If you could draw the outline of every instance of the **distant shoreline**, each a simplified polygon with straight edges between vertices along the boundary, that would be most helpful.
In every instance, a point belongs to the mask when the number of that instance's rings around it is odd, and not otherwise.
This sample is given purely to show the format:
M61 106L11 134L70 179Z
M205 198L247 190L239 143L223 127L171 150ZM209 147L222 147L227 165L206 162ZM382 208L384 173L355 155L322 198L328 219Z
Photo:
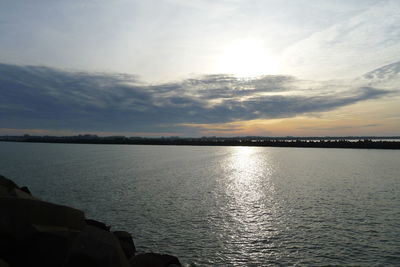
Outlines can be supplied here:
M342 148L365 149L400 149L400 137L308 137L218 137L189 138L169 137L155 138L133 137L101 137L89 135L69 136L65 137L45 136L1 136L0 141L7 142L51 143L78 144L109 144L132 145L163 145L186 146L243 146L266 147L292 147L315 148Z

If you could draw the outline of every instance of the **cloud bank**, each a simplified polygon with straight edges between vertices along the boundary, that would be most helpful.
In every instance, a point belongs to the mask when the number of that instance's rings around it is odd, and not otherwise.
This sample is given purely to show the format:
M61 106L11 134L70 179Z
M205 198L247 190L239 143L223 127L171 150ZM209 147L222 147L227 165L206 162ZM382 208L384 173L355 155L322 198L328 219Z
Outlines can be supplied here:
M250 79L241 79L228 75L206 75L171 83L153 84L142 83L136 76L119 74L75 72L37 66L21 66L0 64L0 128L47 129L60 130L126 132L176 132L182 134L196 134L196 127L186 126L192 124L209 124L261 119L287 118L305 114L328 111L358 102L383 97L391 92L372 87L354 87L347 85L333 85L299 80L291 76L266 76Z

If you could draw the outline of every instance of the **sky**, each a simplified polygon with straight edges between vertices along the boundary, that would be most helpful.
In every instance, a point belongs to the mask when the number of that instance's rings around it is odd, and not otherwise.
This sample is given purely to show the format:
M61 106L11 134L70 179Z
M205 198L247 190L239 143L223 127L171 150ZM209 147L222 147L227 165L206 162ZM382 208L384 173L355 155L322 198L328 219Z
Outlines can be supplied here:
M247 135L280 136L299 136L400 135L400 0L149 0L145 1L129 0L39 0L0 0L0 135L27 134L71 135L88 133L102 135L149 136L240 136Z

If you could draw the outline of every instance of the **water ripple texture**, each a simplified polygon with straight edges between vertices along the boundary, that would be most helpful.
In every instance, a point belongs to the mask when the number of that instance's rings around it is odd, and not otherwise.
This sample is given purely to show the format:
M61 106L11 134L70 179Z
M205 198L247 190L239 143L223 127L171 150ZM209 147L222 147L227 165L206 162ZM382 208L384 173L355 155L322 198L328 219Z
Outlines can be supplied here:
M120 229L130 231L134 236L136 247L143 251L153 250L176 255L188 266L400 266L400 151L253 147L183 147L161 146L87 145L55 144L0 143L0 173L13 179L19 184L29 186L34 194L46 200L73 206L84 210L88 217L104 221Z

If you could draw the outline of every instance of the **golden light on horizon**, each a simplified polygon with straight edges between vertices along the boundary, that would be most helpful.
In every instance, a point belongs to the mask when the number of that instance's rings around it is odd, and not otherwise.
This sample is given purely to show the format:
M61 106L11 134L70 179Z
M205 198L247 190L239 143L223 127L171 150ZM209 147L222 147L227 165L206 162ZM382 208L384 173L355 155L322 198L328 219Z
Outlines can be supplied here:
M364 107L369 103L360 103L347 107L342 107L341 109L323 113L318 116L307 115L290 118L272 119L259 119L216 124L185 124L185 126L199 128L203 135L230 136L324 136L328 135L337 136L380 135L377 133L382 133L382 135L390 135L390 132L398 132L400 128L396 122L399 118L388 116L391 114L397 114L398 107L389 104L394 104L399 98L394 98L392 102L388 101L384 103L389 111L382 113L378 107L383 105L376 105L377 109L369 111ZM385 120L380 117L385 115Z

